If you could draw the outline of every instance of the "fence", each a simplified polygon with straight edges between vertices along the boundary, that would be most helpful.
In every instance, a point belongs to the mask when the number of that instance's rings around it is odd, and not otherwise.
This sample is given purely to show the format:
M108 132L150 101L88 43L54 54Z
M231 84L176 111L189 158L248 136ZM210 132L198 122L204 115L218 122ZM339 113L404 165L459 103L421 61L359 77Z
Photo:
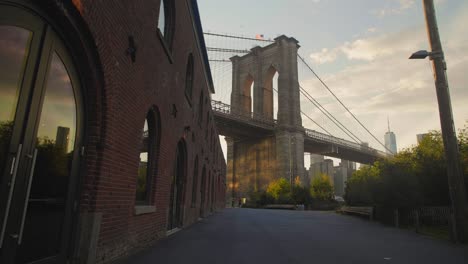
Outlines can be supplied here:
M450 226L452 217L452 212L451 208L447 207L426 207L406 209L394 209L388 208L376 207L375 214L375 219L385 224L397 226L407 227L432 226Z

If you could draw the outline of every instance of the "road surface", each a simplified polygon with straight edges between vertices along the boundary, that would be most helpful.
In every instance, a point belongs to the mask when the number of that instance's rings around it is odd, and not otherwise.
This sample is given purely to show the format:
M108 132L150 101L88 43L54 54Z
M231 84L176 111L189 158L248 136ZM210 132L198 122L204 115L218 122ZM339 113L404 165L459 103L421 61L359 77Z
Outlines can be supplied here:
M337 263L374 264L378 263L391 264L439 263L448 264L468 264L468 246L455 246L447 242L419 235L411 231L398 229L356 217L339 215L332 212L243 209L226 209L211 216L158 242L151 248L132 256L120 263L143 264L155 263L162 264L197 263L242 264L246 263L259 264L300 264L332 264Z

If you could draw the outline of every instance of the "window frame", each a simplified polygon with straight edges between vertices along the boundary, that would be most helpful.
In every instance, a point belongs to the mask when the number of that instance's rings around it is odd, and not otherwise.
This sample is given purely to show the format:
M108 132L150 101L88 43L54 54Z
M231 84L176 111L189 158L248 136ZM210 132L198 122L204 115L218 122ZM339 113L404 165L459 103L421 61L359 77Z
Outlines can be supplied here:
M185 96L190 106L192 106L193 89L194 77L194 63L193 54L189 53L187 61L186 69L185 82Z
M174 61L172 55L173 41L175 33L175 1L171 0L161 0L158 8L157 23L156 29L158 37L168 58L171 64ZM164 28L162 33L159 25L159 17L161 6L164 7Z
M160 120L158 113L155 109L150 109L146 115L145 120L148 124L148 145L147 150L148 156L147 160L146 183L146 196L144 200L137 200L137 194L138 190L135 191L135 207L134 214L137 215L156 212L153 196L154 197L157 172L158 166L157 166L159 157L160 137L161 131L159 122ZM139 154L142 153L140 149ZM137 183L138 181L138 174L137 176Z

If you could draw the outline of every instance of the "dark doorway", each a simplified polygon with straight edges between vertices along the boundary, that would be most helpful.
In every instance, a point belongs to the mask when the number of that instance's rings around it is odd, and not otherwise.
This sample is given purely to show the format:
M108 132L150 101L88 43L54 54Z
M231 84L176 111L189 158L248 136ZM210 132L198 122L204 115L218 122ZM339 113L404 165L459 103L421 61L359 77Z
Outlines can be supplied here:
M202 177L200 189L200 198L201 196L200 203L200 217L203 217L205 213L205 201L206 183L206 170L205 165L202 170Z
M185 142L182 140L177 144L176 158L174 166L174 169L171 186L169 213L168 224L167 229L170 230L183 226L183 211L185 192L186 171L187 157Z
M72 219L72 205L76 187L82 122L82 106L80 94L80 84L71 59L61 40L51 28L39 16L21 8L5 4L0 0L0 264L25 263L65 263L69 244Z

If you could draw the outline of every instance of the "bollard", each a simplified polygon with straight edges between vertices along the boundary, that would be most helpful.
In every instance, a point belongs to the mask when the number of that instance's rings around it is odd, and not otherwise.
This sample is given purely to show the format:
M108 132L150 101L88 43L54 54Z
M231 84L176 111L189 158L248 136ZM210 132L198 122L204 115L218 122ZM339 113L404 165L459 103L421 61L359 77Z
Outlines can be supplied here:
M395 227L398 228L399 228L399 216L398 209L395 209L394 212L394 217Z
M420 231L419 215L419 211L417 209L415 212L415 222L416 232L419 233Z

